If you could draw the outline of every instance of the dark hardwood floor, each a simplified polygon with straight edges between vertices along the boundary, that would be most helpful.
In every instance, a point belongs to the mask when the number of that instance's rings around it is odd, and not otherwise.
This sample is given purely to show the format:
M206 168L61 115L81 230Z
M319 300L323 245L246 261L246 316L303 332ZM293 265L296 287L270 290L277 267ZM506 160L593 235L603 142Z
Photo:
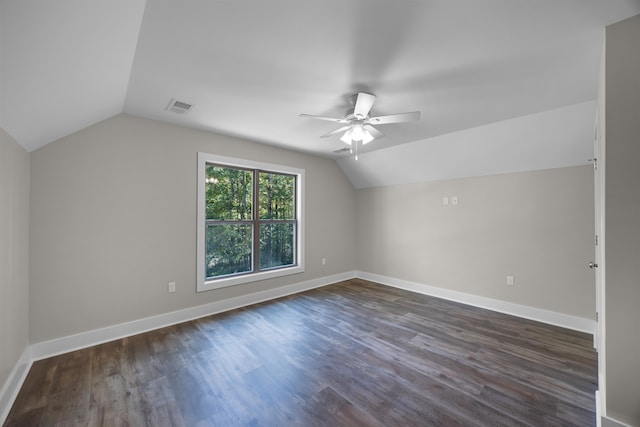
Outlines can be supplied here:
M319 289L146 333L35 362L4 426L522 426L595 426L594 392L597 386L597 358L589 335L355 279Z

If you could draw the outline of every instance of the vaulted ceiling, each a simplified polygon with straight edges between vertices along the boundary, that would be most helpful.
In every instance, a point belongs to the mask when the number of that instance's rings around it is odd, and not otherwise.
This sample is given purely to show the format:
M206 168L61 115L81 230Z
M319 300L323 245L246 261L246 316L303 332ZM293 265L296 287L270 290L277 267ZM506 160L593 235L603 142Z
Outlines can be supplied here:
M567 164L586 161L592 143L593 121L604 26L640 13L640 0L392 0L0 0L0 126L29 151L121 112L339 159L352 181L363 180L384 161L398 154L412 159L420 169L415 153L441 166L443 158L459 167L472 162L465 153L484 153L489 160L498 157L505 165L534 154L558 157L557 149L567 157ZM344 146L338 136L321 140L319 136L336 128L336 124L300 118L299 113L342 117L350 104L350 96L361 90L378 96L372 112L377 115L417 110L423 112L420 122L384 125L385 137L370 144L360 163L332 152ZM182 116L165 110L172 98L195 105L189 113ZM526 137L521 149L505 150L514 133ZM495 133L506 127L504 145L496 145ZM568 120L575 129L555 130L554 126L565 127ZM466 175L447 172L433 178ZM539 139L551 139L547 148Z

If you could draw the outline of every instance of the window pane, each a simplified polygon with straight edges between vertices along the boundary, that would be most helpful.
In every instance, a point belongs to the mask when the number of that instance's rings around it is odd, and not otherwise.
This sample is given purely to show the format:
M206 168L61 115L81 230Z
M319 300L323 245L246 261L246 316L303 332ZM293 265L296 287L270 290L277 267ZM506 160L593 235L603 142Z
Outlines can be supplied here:
M252 218L252 173L250 170L222 167L207 163L206 166L206 179L205 183L206 201L206 219L225 220L243 220Z
M213 278L232 274L252 272L252 260L251 256L252 248L252 226L248 224L216 225L208 225L206 231L206 278Z
M282 219L291 220L295 219L295 176L272 173L261 172L259 175L259 211L260 219Z
M283 224L261 224L260 229L260 269L265 269L290 265L295 264L294 254L295 250L294 242L295 240L295 224L289 223Z

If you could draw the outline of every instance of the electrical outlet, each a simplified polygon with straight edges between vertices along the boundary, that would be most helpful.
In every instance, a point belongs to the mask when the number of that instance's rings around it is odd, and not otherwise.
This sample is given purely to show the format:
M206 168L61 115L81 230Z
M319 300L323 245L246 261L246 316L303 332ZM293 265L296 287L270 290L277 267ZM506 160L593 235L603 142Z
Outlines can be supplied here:
M452 205L458 205L458 198L457 196L453 196L452 195L451 200Z
M176 282L169 282L168 285L168 289L167 287L168 293L174 293L176 290Z
M326 265L326 258L322 258L322 265Z
M514 286L514 276L507 276L506 284L509 286Z

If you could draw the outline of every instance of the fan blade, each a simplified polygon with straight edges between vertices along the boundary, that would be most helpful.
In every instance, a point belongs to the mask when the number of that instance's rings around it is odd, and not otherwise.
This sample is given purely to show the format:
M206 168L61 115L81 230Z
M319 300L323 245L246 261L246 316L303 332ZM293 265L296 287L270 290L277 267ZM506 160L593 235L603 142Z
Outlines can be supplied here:
M370 135L374 137L374 139L378 139L384 137L385 135L381 132L372 126L368 124L365 124L363 127L364 130L368 131Z
M325 138L333 135L347 131L352 126L348 125L346 126L345 126L330 132L325 134L321 136L321 138Z
M349 123L349 121L343 118L332 118L328 117L320 116L305 114L299 114L300 117L316 119L334 122L344 124Z
M421 114L418 110L414 112L402 113L382 116L372 117L366 120L366 123L375 124L385 124L415 121L419 120Z
M366 117L369 113L375 100L376 100L376 96L368 93L361 92L357 94L357 99L355 104L353 113L357 118L362 119Z

